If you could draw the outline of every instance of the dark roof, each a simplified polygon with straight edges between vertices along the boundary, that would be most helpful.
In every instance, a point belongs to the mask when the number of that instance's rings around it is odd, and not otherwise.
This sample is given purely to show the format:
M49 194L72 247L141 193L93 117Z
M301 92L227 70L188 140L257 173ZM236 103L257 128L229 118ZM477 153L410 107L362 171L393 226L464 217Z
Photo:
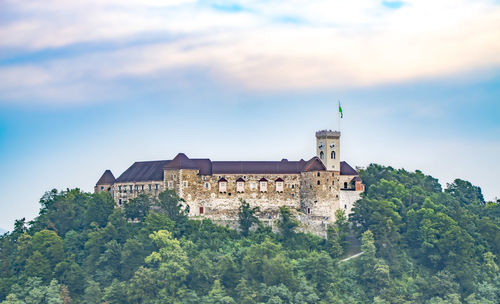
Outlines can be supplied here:
M346 162L345 161L341 161L340 166L340 175L359 175L359 173L354 169Z
M267 179L263 177L264 178L262 178L258 181L263 182L267 182Z
M227 180L223 177L219 179L218 182L227 182Z
M115 181L116 180L114 176L110 170L105 170L105 171L96 184L97 185L113 184Z
M163 169L188 169L199 170L199 175L224 174L298 174L302 172L327 170L318 157L313 157L307 162L302 159L299 161L289 161L285 159L278 161L210 161L210 159L190 159L184 153L180 153L172 160L136 162L124 172L114 181L114 177L108 169L98 183L105 177L106 181L113 179L114 182L162 181L164 177L164 173ZM340 171L340 175L359 175L357 171L355 170L345 162L341 162Z
M362 179L358 176L355 177L351 180L355 182L360 181L361 183Z
M160 161L152 161L136 162L124 172L116 179L116 182L135 182L142 181L163 180L163 168L166 164L170 162L169 160L162 160Z
M306 163L302 170L303 172L314 171L319 171L326 170L326 168L322 162L318 157L313 157Z
M184 153L179 153L174 159L167 163L164 167L166 169L198 169L198 167L196 163L192 160L187 157Z
M244 179L240 177L240 178L237 179L236 182L245 182L245 180Z
M283 179L279 177L279 178L274 181L278 182L283 182L284 180Z
M297 174L303 171L305 166L309 163L303 160L297 161L289 161L284 159L280 161L212 161L212 173L215 174ZM310 166L318 169L319 170L325 170L325 166L315 164Z

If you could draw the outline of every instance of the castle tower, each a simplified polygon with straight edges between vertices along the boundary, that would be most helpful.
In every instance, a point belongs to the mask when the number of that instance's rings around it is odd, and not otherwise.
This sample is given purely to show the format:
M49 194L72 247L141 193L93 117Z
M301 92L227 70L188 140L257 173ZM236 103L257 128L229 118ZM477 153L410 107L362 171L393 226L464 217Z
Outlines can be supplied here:
M340 171L340 138L341 132L337 131L326 130L316 131L316 141L317 157L322 161L326 168L330 171Z
M110 192L115 181L116 180L114 176L110 170L106 170L95 185L94 190L95 193L103 191L107 191Z

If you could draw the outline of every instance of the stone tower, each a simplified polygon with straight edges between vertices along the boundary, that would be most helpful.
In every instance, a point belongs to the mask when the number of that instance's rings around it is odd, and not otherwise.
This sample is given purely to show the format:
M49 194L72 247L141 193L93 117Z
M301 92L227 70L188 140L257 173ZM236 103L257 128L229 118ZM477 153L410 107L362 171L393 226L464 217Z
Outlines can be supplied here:
M340 138L341 132L337 131L326 130L316 131L316 141L317 157L322 161L326 168L330 171L340 171Z

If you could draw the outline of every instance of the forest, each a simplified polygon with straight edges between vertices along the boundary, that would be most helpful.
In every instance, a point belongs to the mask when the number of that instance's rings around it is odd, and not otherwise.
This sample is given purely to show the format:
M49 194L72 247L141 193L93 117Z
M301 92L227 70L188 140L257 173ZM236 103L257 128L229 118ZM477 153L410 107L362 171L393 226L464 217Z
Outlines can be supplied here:
M486 202L479 187L459 178L443 187L438 180L419 171L414 172L373 164L360 172L367 189L360 200L356 202L352 214L336 213L336 222L328 227L326 239L302 232L291 210L282 207L277 232L259 222L256 216L259 210L242 201L239 211L239 230L217 225L206 219L191 219L187 217L175 193L167 191L160 194L156 200L143 194L128 202L123 209L117 207L109 193L86 193L76 189L46 192L41 199L39 215L33 221L17 220L13 230L0 236L0 304L117 303L200 303L204 304L257 303L410 303L493 304L500 303L500 276L498 258L500 254L500 202ZM352 239L358 240L362 254L346 261L352 248Z

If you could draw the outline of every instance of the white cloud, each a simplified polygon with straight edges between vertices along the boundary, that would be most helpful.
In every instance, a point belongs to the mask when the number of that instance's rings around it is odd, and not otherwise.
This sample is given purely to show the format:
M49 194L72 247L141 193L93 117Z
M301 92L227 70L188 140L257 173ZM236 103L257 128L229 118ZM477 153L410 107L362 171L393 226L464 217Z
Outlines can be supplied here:
M130 41L149 34L177 36L173 42L124 46L120 49L49 61L18 66L0 67L0 72L6 82L0 85L10 95L0 94L0 99L16 99L14 87L33 88L45 85L64 91L66 86L86 87L82 82L101 78L109 81L122 77L145 77L185 67L204 67L212 71L214 77L254 90L303 89L368 86L426 78L468 73L487 68L499 68L500 58L500 7L489 1L410 1L399 10L391 10L382 6L379 1L358 1L354 3L342 1L238 1L244 11L237 13L226 13L198 5L193 1L69 1L56 0L42 4L38 1L7 1L8 10L16 19L0 27L0 49L16 49L27 52L50 48L57 48L83 42L112 43L122 40ZM27 74L30 69L42 75L34 84L24 79L34 79L34 74ZM296 18L297 24L277 22L284 17Z

